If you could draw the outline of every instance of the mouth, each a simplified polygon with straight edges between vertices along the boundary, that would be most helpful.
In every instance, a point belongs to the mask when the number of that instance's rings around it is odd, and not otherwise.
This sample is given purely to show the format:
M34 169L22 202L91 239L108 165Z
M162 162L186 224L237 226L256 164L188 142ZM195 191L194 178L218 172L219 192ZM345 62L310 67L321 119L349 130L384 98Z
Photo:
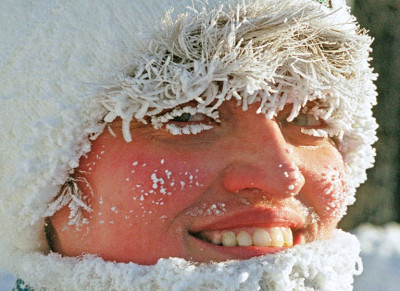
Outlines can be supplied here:
M209 261L221 261L233 259L247 259L268 254L272 254L305 242L303 237L307 232L307 224L301 211L295 211L296 207L282 206L268 207L262 206L253 206L246 210L227 213L222 217L195 220L187 229L189 238L190 249L195 252L200 251L203 261L207 261L202 257L207 257Z
M246 227L244 228L238 228L222 230L202 231L189 234L196 238L211 244L226 247L249 247L253 246L260 247L293 247L293 231L288 227L270 227L266 228L262 227Z

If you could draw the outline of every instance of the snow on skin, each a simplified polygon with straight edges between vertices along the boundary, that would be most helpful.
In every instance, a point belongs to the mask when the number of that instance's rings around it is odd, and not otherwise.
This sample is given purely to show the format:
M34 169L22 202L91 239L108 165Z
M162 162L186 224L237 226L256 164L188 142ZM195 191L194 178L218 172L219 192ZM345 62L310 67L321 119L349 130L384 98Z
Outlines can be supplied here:
M125 178L125 182L132 183L132 202L137 203L139 211L135 211L135 215L132 215L132 219L149 216L156 218L158 217L162 223L166 221L165 213L163 213L162 208L169 201L164 199L176 192L182 193L185 188L200 187L204 185L198 181L199 168L193 171L188 169L175 173L168 168L168 163L164 158L160 158L159 165L138 160L131 163L134 170L130 170L131 176ZM222 215L226 210L222 204L203 206L204 215ZM114 215L118 215L125 220L131 219L125 210L118 211L116 207L112 207L111 211ZM141 177L146 166L154 168L149 174L149 180L138 180L134 177ZM110 223L108 220L101 223Z
M204 202L200 205L202 206L195 207L189 210L185 213L186 215L195 216L209 216L213 215L222 216L227 211L225 207L225 203L220 202L215 204L216 203L212 204L211 205L205 202Z
M325 209L325 215L329 216L331 219L335 219L340 218L345 214L346 210L346 206L345 202L347 193L346 188L346 184L343 178L342 172L336 167L326 166L327 172L322 174L323 178L322 182L324 183L324 192L325 196L324 199L326 204L329 205Z
M283 176L288 179L289 179L288 182L292 182L293 183L288 185L288 189L285 194L291 194L289 195L293 196L297 194L293 192L289 192L295 189L295 186L298 186L298 182L300 178L300 170L297 165L293 162L289 165L289 164L282 165L284 164L279 164L278 166L280 171L283 171ZM285 151L289 154L290 154L294 151L290 148Z
M169 195L173 194L167 190L166 185L166 181L171 179L172 172L167 169L164 172L166 176L164 176L161 174L157 174L159 169L160 168L156 168L150 175L151 185L152 189L148 190L142 189L140 191L141 194L138 200L135 194L133 200L137 200L143 211L141 217L145 217L145 215L150 215L155 212L151 210L147 211L143 204L147 199L153 199L148 201L155 206L160 206L164 205L163 199L162 197L157 200L153 198L154 196L165 195ZM134 192L136 192L135 190L143 186L139 184L136 184L136 188L133 188ZM164 165L165 163L165 159L161 159L159 164ZM136 161L132 164L137 167L140 163ZM141 167L146 167L147 163L143 163ZM170 183L170 184L174 185L174 182ZM136 217L140 217L137 214Z

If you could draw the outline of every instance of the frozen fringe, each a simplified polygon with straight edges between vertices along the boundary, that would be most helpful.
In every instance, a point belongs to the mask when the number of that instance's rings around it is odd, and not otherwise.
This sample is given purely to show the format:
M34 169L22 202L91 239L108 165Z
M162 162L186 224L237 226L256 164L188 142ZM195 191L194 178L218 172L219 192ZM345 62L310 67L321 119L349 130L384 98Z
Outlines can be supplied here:
M81 177L75 178L72 173L62 187L59 195L53 202L49 204L46 212L44 216L47 217L52 216L56 212L62 208L67 205L70 209L69 221L68 224L71 225L75 225L77 228L88 222L83 216L83 211L92 212L92 210L83 200L82 192L79 187L77 183L80 182L85 184L92 191L88 182L85 177Z
M212 113L224 100L237 99L245 111L250 103L261 102L259 112L271 119L282 107L282 99L295 105L289 119L293 119L308 100L321 99L328 95L334 100L329 108L319 114L326 120L339 106L344 92L351 92L353 83L363 76L357 71L358 59L371 41L361 30L356 34L343 33L328 24L322 25L325 16L318 5L288 4L276 1L270 1L270 5L262 6L256 2L248 6L242 4L225 12L222 6L213 11L202 10L180 15L174 23L168 14L156 38L149 43L149 51L133 61L127 73L119 76L114 84L105 89L100 99L107 113L105 120L109 123L118 116L122 118L126 127L132 118L145 122L145 116L155 116L163 111L191 101L196 101L198 111ZM123 135L126 140L132 140L126 128Z

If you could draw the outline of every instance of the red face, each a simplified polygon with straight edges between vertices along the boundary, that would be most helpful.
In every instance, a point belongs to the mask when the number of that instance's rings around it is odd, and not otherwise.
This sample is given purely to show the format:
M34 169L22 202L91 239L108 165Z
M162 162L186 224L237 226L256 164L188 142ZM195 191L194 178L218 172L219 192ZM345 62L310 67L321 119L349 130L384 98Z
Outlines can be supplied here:
M230 259L243 259L275 252L296 244L303 244L318 239L328 238L340 219L346 191L342 178L344 170L342 157L331 139L315 137L302 133L302 128L321 128L325 125L311 116L302 114L292 122L285 121L290 108L285 108L275 119L267 120L263 114L256 114L257 104L244 111L232 101L227 101L219 108L220 122L216 123L201 115L186 115L169 122L176 128L201 123L214 125L212 129L195 134L172 135L165 128L155 129L150 125L136 123L131 125L132 142L126 143L122 137L121 122L115 122L111 125L116 137L106 130L93 142L91 152L82 158L76 175L85 177L90 187L80 182L80 187L92 212L83 214L89 223L77 228L68 224L70 211L66 206L50 218L58 236L57 251L68 256L76 256L86 253L96 254L107 260L145 264L155 264L159 258L178 257L197 262L223 261Z

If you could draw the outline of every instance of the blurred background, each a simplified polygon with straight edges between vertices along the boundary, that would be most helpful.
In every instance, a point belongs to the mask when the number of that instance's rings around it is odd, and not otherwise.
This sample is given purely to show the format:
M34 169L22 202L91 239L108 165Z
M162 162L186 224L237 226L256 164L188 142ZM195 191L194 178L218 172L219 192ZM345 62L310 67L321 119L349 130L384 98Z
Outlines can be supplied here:
M400 90L400 0L352 0L347 2L352 8L353 13L357 18L362 28L366 28L374 39L372 55L373 59L372 64L379 76L377 83L378 93L378 104L374 109L375 116L379 125L378 132L379 141L375 144L377 152L375 167L368 171L368 181L358 189L356 203L348 209L348 215L344 217L340 226L347 230L353 229L361 223L368 222L377 225L382 225L390 221L400 222Z

